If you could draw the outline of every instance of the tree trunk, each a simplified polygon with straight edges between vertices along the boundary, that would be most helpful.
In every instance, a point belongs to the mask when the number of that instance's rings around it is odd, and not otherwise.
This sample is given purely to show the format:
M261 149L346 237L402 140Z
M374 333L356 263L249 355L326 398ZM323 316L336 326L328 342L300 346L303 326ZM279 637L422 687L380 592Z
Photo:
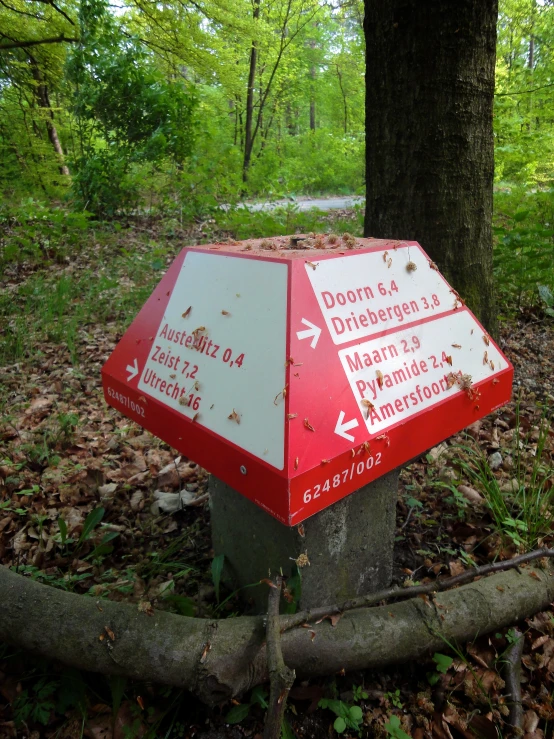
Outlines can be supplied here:
M348 118L347 97L344 89L342 75L340 68L338 64L336 64L336 68L339 85L341 93L343 99L344 121L344 133L346 136L348 129Z
M497 0L365 0L366 76L366 170L367 198L364 233L368 236L418 240L493 335L497 329L492 272L493 131L492 127L497 9Z
M48 137L55 151L60 163L59 168L61 174L69 177L69 168L64 164L65 157L61 143L59 139L56 127L54 123L54 114L49 99L48 86L43 78L36 60L30 56L32 72L35 83L35 94L39 106L45 113L45 120Z
M223 620L189 618L156 611L149 615L138 610L136 606L78 595L43 585L0 566L0 640L79 668L106 674L115 674L182 687L194 692L204 701L214 704L244 692L269 678L263 617L242 617ZM346 611L334 626L327 620L309 624L311 628L292 628L282 633L281 644L284 661L300 678L336 673L340 670L377 669L389 664L419 659L437 650L444 650L446 642L463 643L480 635L509 626L549 606L554 597L554 574L532 566L522 566L425 599L417 597L385 606Z
M242 179L245 184L248 179L248 175L251 159L253 146L254 88L256 76L256 71L258 52L257 43L254 39L251 46L249 72L247 87L245 137ZM260 11L260 0L254 0L253 19L258 20Z
M316 76L316 66L312 63L310 67L310 130L315 132L316 126L316 105L315 98ZM315 40L310 40L309 46L313 53L316 47L316 44Z
M315 132L316 126L316 115L315 92L314 88L315 86L315 82L316 74L315 67L316 66L312 65L310 72L312 83L310 94L310 130Z
M309 76L310 74L310 131L316 131L316 101L315 97L316 89L316 78L317 74L315 61L316 57L315 51L317 47L317 43L316 39L310 39L308 42L308 46L311 51L310 56L311 60ZM317 32L319 26L319 22L314 22L314 28Z

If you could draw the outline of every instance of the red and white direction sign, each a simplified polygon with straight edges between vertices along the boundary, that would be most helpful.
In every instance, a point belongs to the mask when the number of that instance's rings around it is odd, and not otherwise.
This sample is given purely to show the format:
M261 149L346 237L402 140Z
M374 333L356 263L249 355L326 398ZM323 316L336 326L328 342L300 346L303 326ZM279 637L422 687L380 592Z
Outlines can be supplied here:
M286 524L296 524L456 432L505 403L510 397L513 368L417 243L360 239L354 249L319 236L315 248L301 249L302 240L282 238L183 249L102 369L106 401L200 464Z

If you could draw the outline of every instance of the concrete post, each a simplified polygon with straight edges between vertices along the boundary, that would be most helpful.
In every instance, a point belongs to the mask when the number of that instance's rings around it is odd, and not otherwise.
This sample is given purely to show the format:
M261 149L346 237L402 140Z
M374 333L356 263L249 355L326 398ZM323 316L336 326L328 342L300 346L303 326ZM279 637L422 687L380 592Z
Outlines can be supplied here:
M302 581L299 610L340 602L355 596L370 593L389 585L392 577L393 547L398 480L398 470L394 470L344 498L306 520L302 525L291 528L282 524L259 507L217 478L210 477L210 503L213 547L216 555L225 554L224 574L232 588L245 587L280 571L289 576L294 561L302 554L306 554L310 563L301 569ZM258 612L265 612L267 604L267 586L245 589L244 600L251 601Z

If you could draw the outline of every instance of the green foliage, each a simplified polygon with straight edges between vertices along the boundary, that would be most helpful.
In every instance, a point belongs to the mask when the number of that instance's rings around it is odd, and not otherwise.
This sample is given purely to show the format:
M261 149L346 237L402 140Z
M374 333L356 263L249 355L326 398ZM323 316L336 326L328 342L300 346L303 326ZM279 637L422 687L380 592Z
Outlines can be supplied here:
M169 212L187 221L207 214L219 204L233 202L244 195L276 196L282 193L353 192L363 185L364 54L359 2L335 9L310 0L260 1L256 15L247 0L231 0L224 5L208 0L201 8L170 2L140 10L130 4L115 9L104 0L79 0L60 9L54 4L32 9L22 0L0 6L0 26L9 38L50 36L79 37L79 43L38 45L30 52L18 49L6 53L0 73L0 151L0 186L14 199L39 188L45 197L66 197L69 187L74 205L105 216L145 208ZM253 147L248 182L242 180L251 42L256 41L258 67L254 76ZM64 163L70 164L71 178L64 173ZM53 126L59 143L51 138Z
M289 614L296 613L301 596L302 582L301 569L294 563L292 567L291 573L286 582L286 588L284 598L285 603L282 612Z
M361 206L354 207L352 215L346 217L341 216L335 221L331 220L329 214L314 208L307 211L299 211L297 205L292 202L288 207L280 207L270 211L251 211L244 207L233 208L216 216L218 225L222 230L227 232L234 238L239 240L297 233L327 232L331 229L337 233L349 232L355 235L362 235L363 213Z
M494 120L496 144L495 175L497 182L510 185L517 184L530 188L548 189L552 184L554 167L554 140L551 133L550 123L554 109L552 91L552 80L554 72L554 62L551 51L554 40L554 6L550 3L539 3L532 0L502 0L499 10L496 79L495 116Z
M89 227L91 214L85 211L72 212L62 208L50 205L30 197L23 200L19 206L11 206L7 204L0 204L0 267L16 262L29 261L45 264L51 261L62 263L69 254L81 246L84 233Z
M439 653L435 653L432 660L436 663L435 672L428 672L427 677L429 684L433 686L440 680L440 674L446 674L448 670L453 664L453 657Z
M248 186L251 194L278 197L282 194L298 193L309 194L333 193L334 194L363 192L363 174L364 138L361 129L357 135L348 135L327 129L320 129L315 131L309 131L296 136L285 137L283 141L275 140L268 144L264 151L264 155L255 162L249 174Z
M554 317L554 295L550 288L546 285L539 285L538 288L539 296L543 303L545 307L544 308L545 313L551 317Z
M192 88L174 80L169 82L151 62L143 46L137 39L123 32L104 0L81 0L80 11L81 43L73 52L68 64L69 79L77 88L73 109L77 118L80 137L80 154L74 158L75 173L73 182L74 194L79 204L97 214L110 215L137 207L140 200L142 179L169 158L180 165L192 151L193 139L195 97ZM146 163L156 164L152 170L136 167Z
M107 680L110 690L112 702L112 712L113 716L116 716L120 708L127 684L127 677L116 675L112 675L107 678Z
M321 699L317 705L321 708L327 708L333 712L337 717L334 723L334 728L337 733L342 733L348 729L361 733L361 729L363 722L363 712L359 705L350 705L340 700L334 699Z
M521 188L514 188L509 192L500 192L496 194L496 209L494 231L496 238L494 253L494 269L500 294L506 303L520 307L524 304L537 304L539 285L543 285L547 290L554 288L554 272L552 268L554 261L554 188L540 192L531 192Z
M171 594L166 596L164 595L164 601L173 605L177 613L182 616L191 617L195 615L197 608L197 603L192 599L188 597Z
M100 506L99 508L93 509L87 516L85 520L81 534L78 541L78 545L80 545L91 537L94 530L100 523L106 510Z
M395 708L402 709L403 705L400 696L400 690L396 689L395 691L391 691L384 694L384 698L390 702Z
M79 420L75 413L58 413L50 418L48 423L35 431L35 440L21 444L21 449L26 459L26 466L33 470L41 470L49 466L55 467L60 463L59 453L73 441L75 428L77 427Z
M433 656L433 660L435 663L437 672L445 674L451 666L453 662L453 658L443 654L439 653L435 653Z
M220 554L213 558L211 566L211 571L213 584L215 589L216 597L218 604L220 600L220 582L224 564L225 556L224 554Z
M125 328L144 303L159 278L159 268L165 264L165 256L170 247L150 242L147 257L137 258L136 248L128 251L123 245L111 250L112 231L105 227L101 233L90 231L87 236L93 241L97 259L89 259L85 268L69 270L63 277L37 270L12 291L0 294L0 317L4 330L0 338L0 366L20 360L25 357L40 360L42 353L42 341L48 341L62 346L61 351L68 351L74 364L79 360L79 342L90 325L99 323L104 325L119 321ZM86 243L85 236L78 227L81 241Z
M261 686L257 686L252 691L249 702L247 702L233 706L226 716L226 722L232 724L237 724L242 722L249 714L250 710L253 706L257 705L266 710L268 706L267 700L268 696L266 689Z
M495 110L495 179L498 187L495 196L495 236L494 267L499 292L503 302L518 308L538 302L537 287L542 284L553 290L554 234L554 139L552 135L551 122L554 111L552 88L554 61L551 50L554 39L554 6L550 3L538 3L531 0L501 0L498 27Z
M242 196L278 197L295 193L360 192L364 177L364 47L360 2L333 7L310 0L261 0L255 17L248 0L229 0L224 6L211 0L185 8L173 1L139 10L132 3L114 9L104 0L84 0L64 5L63 12L54 4L41 4L40 11L19 0L0 6L0 27L6 38L79 37L79 44L50 44L4 52L0 75L0 185L12 200L38 190L46 197L64 198L70 186L74 205L105 216L145 208L171 214L181 222L209 217L220 203L236 203ZM495 175L500 201L520 188L530 202L511 209L498 223L497 271L506 295L536 297L536 275L540 260L551 255L550 220L538 212L553 183L554 147L551 124L554 113L553 80L554 5L530 0L500 0L494 121L496 158ZM253 80L255 138L247 183L242 180L251 42L256 43L258 65ZM53 124L73 177L63 174L64 157L50 139ZM24 250L35 251L32 235Z
M68 528L66 522L61 515L58 519L58 524L60 536L60 541L63 548L68 541Z
M368 693L364 690L362 686L353 685L352 687L353 697L354 701L359 702L362 700L368 700Z
M283 718L281 729L281 739L296 739L296 734L295 734L286 717Z
M498 532L506 541L526 550L530 550L536 547L543 536L551 530L550 512L554 499L554 488L551 484L554 474L554 467L547 450L547 442L551 428L546 418L540 423L536 445L531 456L525 451L526 445L520 444L521 434L519 407L517 407L512 454L513 466L512 473L518 487L508 492L500 487L499 480L492 470L485 455L476 445L470 444L458 447L460 456L456 463L473 485L483 494Z
M2 163L0 170L0 189L10 197L18 198L35 190L48 197L63 197L69 184L67 175L62 172L63 156L55 150L52 140L52 130L67 125L68 117L59 102L63 94L64 82L63 66L67 47L64 43L52 44L38 44L31 47L5 49L0 52L0 156ZM0 4L0 42L32 41L55 37L75 38L75 3L64 2L61 6L55 3L30 3L23 0ZM57 138L64 143L64 134L59 129Z
M410 739L410 737L407 733L403 731L401 727L401 723L399 717L393 714L389 717L389 721L385 724L385 728L387 732L390 739Z
M86 683L81 672L74 668L65 668L61 674L55 709L57 714L62 715L72 708L78 708L81 713L84 713L86 709L86 692L87 688Z
M54 695L58 687L58 682L51 679L45 676L34 683L32 687L23 689L16 698L12 705L15 723L19 726L30 721L41 723L45 726L47 725L51 714L55 707Z
M65 576L60 573L54 574L48 574L42 571L37 567L33 565L22 565L20 566L12 566L10 569L22 575L30 576L34 580L65 591L73 591L76 585L91 577L91 573L84 573L80 574L68 573Z

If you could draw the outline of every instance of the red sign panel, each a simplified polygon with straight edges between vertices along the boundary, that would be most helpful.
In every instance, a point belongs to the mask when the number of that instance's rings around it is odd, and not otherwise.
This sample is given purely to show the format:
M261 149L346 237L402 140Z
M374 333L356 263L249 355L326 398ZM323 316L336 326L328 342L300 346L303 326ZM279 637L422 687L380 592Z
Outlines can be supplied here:
M181 252L114 351L103 369L104 392L107 402L235 488L283 522L294 525L415 456L509 401L514 369L417 243L359 239L355 245L320 240L316 248L298 248L304 242L281 237L238 244L187 248Z

